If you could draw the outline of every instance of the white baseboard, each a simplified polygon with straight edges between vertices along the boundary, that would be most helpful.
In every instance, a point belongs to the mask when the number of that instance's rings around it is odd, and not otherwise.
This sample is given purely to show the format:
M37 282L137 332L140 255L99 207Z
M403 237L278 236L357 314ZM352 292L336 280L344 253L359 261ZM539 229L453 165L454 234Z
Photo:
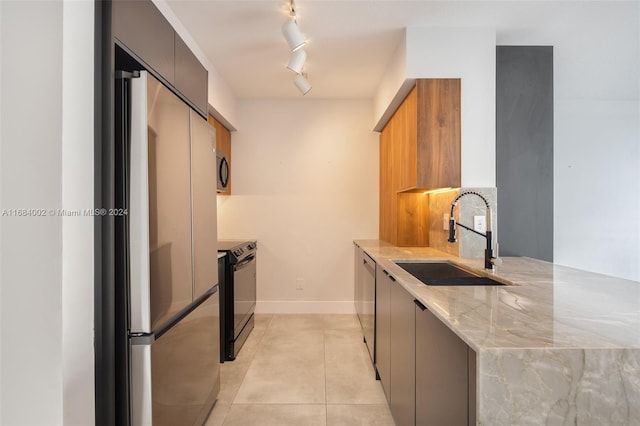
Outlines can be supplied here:
M255 313L282 314L355 314L355 308L354 301L256 301Z

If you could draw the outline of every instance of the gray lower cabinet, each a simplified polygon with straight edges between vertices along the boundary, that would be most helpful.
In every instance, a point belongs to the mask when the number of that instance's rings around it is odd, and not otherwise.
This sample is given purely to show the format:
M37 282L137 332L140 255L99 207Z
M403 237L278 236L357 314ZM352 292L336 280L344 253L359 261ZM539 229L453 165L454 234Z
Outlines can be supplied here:
M433 425L444 426L476 425L476 353L461 339L399 284L392 275L378 264L375 268L375 355L374 364L379 377L396 426ZM362 301L367 292L363 290L363 278L372 273L365 270L368 260L375 264L359 246L355 246L356 288L356 304L359 316L364 312Z
M382 384L383 389L387 400L390 404L390 379L391 333L390 329L391 323L390 319L391 311L391 280L388 273L383 268L379 267L376 270L376 278L375 283L376 287L375 296L375 305L376 309L375 318L375 367Z
M394 278L390 276L391 280L390 291L391 305L390 328L390 407L396 426L411 426L425 423L416 423L415 412L416 407L415 392L415 359L415 311L414 298L396 282Z
M476 393L477 392L476 369L476 365L477 359L475 351L469 347L468 348L468 420L468 426L476 426L477 418Z
M375 314L375 365L382 384L383 389L391 410L396 426L410 426L415 425L415 328L414 299L384 268L376 267Z
M416 360L415 371L416 425L475 425L475 352L470 348L432 313L420 303L416 301L415 312L415 354Z

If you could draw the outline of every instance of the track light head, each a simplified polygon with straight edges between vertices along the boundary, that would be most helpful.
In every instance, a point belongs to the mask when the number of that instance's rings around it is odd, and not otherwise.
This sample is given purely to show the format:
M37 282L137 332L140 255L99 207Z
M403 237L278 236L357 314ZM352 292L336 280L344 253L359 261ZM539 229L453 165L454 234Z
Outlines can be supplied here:
M307 43L303 36L296 22L292 20L288 20L282 27L282 32L286 40L288 45L292 52L294 52L303 47Z
M286 67L297 74L301 74L307 55L304 49L298 49L292 53L288 63Z
M286 67L297 74L294 78L294 83L298 90L304 95L310 91L312 87L302 70L307 57L306 52L301 48L307 43L297 24L294 0L289 0L289 20L282 25L282 32L292 53Z
M302 74L297 74L294 79L294 83L295 85L302 94L302 95L306 95L311 89L312 87L308 80L306 79L306 75Z

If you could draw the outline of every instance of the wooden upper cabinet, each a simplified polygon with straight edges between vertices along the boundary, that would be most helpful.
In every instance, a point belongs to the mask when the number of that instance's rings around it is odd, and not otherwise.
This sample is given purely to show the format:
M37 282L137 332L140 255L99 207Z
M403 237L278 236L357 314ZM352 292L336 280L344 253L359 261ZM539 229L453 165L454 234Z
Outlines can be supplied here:
M429 209L423 191L437 188L460 187L461 183L460 79L418 79L416 84L382 130L380 137L380 239L398 246L429 246Z
M417 189L430 189L450 187L459 187L461 183L461 152L460 79L419 79L412 91L397 111L400 115L404 129L399 135L397 142L400 155L400 173L398 191L405 191Z
M208 120L209 124L215 128L216 132L216 150L224 153L229 166L229 170L231 170L231 132L223 125L217 120L213 116L209 115ZM227 187L224 192L219 192L218 195L231 195L231 176L229 176Z
M398 172L398 176L397 181L393 188L397 191L415 188L417 185L417 169L418 113L417 106L418 90L415 86L400 106L392 118L393 149L395 154L395 167Z

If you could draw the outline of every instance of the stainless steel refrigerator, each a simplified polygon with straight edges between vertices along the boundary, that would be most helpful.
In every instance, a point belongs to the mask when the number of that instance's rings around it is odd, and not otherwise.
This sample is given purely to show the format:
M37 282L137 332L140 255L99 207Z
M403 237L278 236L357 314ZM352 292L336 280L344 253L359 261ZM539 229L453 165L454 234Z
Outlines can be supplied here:
M122 108L129 117L130 146L128 155L129 245L129 296L128 301L129 375L128 386L131 425L188 425L203 424L219 393L219 307L217 257L216 172L215 131L209 124L155 78L146 72L140 72L138 77L130 78L128 99L124 99Z

